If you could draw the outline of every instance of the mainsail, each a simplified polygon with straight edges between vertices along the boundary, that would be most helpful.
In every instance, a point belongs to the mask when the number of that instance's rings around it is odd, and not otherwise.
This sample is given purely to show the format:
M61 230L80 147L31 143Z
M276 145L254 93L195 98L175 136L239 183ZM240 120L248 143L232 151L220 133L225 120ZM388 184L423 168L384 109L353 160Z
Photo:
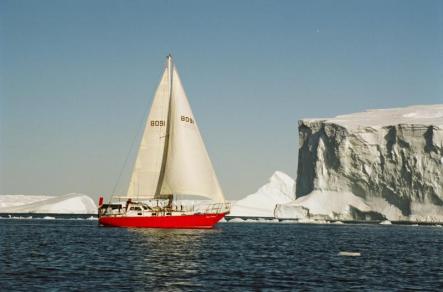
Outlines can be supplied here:
M214 170L210 160L176 68L172 63L172 59L169 55L166 68L154 98L137 156L128 191L128 197L133 198L141 197L146 198L159 198L165 195L194 195L206 197L216 202L224 202L224 197Z
M157 186L159 180L163 154L166 140L166 134L170 95L170 76L168 66L166 66L159 85L156 91L148 117L136 158L127 194L128 197L133 198L141 197L150 198L154 198Z

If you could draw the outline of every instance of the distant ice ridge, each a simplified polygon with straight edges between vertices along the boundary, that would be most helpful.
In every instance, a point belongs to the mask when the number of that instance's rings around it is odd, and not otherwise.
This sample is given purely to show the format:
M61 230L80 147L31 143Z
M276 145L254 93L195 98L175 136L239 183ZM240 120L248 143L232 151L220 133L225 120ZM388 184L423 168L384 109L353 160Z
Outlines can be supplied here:
M280 171L276 171L271 177L268 183L262 187L255 193L248 196L234 203L231 209L229 216L248 217L260 217L264 218L269 217L274 217L274 210L277 204L282 204L290 202L295 199L295 182L291 177Z
M16 195L0 195L0 213L37 213L70 214L93 214L97 213L97 207L94 201L89 196L82 194L73 193L59 196L38 196Z
M353 220L384 220L396 221L403 220L414 221L443 222L443 105L436 105L374 110L358 113L343 115L328 119L304 119L299 122L299 138L300 142L297 181L297 201L276 208L276 215L283 217L303 217L304 212L310 215L318 214L333 218Z
M74 221L72 220L79 221L83 220L90 221L97 221L98 217L91 216L87 218L79 218L81 217L73 218L69 218L57 217L49 216L39 217L35 215L33 216L14 216L10 214L8 216L4 216L0 217L0 220L5 219L25 220L46 220L50 219L55 220L59 220ZM74 215L83 215L81 214L71 214ZM67 215L65 214L60 214L63 215ZM35 214L37 213L32 213ZM57 216L59 215L54 215Z

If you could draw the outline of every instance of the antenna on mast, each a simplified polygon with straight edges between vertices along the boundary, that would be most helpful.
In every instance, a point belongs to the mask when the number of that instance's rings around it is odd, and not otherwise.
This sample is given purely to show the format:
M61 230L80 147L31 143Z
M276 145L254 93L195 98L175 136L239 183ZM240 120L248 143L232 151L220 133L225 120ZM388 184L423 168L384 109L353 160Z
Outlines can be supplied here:
M172 55L170 52L167 57L167 63L169 78L170 95L170 99L172 95L172 85L173 67L173 60Z
M171 53L170 52L167 56L168 63L172 63L172 60L173 58Z

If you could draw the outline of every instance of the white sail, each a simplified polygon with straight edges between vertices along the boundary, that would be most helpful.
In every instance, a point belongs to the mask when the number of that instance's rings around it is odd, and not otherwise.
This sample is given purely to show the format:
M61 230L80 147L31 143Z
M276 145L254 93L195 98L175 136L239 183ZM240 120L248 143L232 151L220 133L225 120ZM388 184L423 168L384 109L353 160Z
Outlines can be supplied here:
M156 92L154 98L140 145L127 193L128 198L160 198L164 195L194 195L206 197L216 202L225 202L224 197L204 144L177 71L172 64L172 60L169 56L166 68Z
M224 197L204 144L196 122L180 79L175 67L173 67L172 73L172 92L170 106L171 106L169 120L170 122L168 148L164 176L162 183L160 195L168 194L187 195L196 195L209 198L216 202L224 202Z
M127 196L133 198L141 197L146 198L154 198L159 181L165 145L170 95L170 72L167 65L155 94L139 148L128 189Z

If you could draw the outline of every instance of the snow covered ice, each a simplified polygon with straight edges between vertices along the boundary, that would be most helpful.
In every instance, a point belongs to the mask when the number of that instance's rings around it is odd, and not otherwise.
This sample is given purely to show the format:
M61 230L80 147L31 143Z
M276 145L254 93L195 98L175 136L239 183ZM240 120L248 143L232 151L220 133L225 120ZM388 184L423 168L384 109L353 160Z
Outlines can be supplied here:
M348 192L339 193L335 192L326 192L314 191L308 195L297 198L297 200L285 204L277 205L275 212L275 217L283 219L304 219L317 216L315 219L342 220L351 220L355 219L352 211L354 207L360 211L367 212L371 211L370 207L364 202L364 200Z
M295 199L295 182L291 177L280 171L276 171L271 177L268 183L262 187L255 193L248 196L234 203L233 204L229 217L257 217L261 218L274 217L274 210L277 204L282 204L290 202Z
M299 122L299 156L297 180L297 200L285 206L278 207L276 211L280 216L287 217L302 207L308 209L310 214L322 214L330 218L368 220L387 219L393 221L402 220L436 222L443 222L443 105L429 105L400 108L370 110L365 112L343 115L328 119L304 119Z
M65 214L93 214L97 213L97 207L94 201L88 195L72 193L73 194L69 194L58 196L38 196L16 195L0 195L0 213L42 213Z

